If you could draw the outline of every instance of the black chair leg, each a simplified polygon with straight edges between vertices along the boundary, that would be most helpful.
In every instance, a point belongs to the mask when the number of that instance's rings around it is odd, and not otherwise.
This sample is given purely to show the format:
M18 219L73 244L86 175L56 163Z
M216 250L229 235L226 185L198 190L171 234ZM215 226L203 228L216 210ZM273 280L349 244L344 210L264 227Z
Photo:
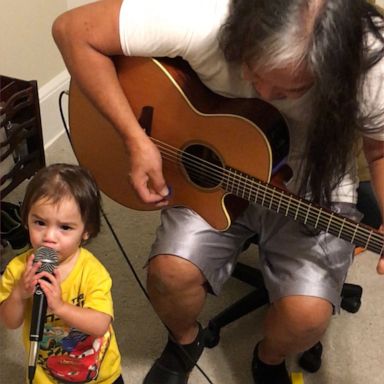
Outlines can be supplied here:
M220 339L220 332L221 328L255 310L265 305L269 302L268 294L265 288L261 288L251 292L247 295L227 308L209 321L208 326L205 330L205 334L204 338L206 347L211 348L215 347L218 343Z

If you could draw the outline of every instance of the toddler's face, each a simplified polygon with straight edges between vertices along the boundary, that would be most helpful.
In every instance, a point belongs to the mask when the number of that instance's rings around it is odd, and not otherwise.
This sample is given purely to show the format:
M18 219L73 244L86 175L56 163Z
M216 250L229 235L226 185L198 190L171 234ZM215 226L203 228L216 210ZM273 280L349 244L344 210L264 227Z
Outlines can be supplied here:
M78 205L72 197L66 197L57 203L53 203L49 199L43 198L38 200L32 205L28 215L28 227L31 243L34 249L41 247L49 247L53 249L57 252L59 259L59 263L75 255L78 250L82 240L86 240L89 236L85 231L84 224L82 220Z

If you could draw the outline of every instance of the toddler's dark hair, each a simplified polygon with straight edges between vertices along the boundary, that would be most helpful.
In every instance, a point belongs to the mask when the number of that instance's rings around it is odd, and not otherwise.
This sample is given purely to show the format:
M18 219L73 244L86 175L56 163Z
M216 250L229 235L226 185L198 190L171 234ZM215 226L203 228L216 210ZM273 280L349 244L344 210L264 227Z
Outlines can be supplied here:
M88 232L89 238L95 237L99 233L100 229L101 196L97 185L94 179L88 170L78 165L70 164L59 163L50 165L39 170L29 183L27 187L23 203L21 209L21 217L24 225L28 224L28 215L32 205L41 198L46 198L54 204L66 197L73 197L77 204L85 227L85 231Z

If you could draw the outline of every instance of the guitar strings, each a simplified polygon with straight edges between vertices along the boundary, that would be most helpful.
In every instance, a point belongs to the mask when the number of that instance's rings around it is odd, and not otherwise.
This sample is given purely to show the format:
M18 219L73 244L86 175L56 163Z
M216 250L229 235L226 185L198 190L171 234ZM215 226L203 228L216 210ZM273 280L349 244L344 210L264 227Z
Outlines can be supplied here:
M299 204L291 204L292 200L287 204L285 200L280 199L285 195L281 193L279 203L275 205L276 211L281 213L282 208L286 208L285 216L290 216L295 219L299 218L301 212L305 224L312 224L315 228L320 227L327 228L327 231L329 231L330 221L323 218L319 218L319 214L323 211L318 210L318 214L314 216L309 215L309 211L310 205L307 205L307 214L303 215L304 211L298 211L301 202L299 200ZM261 205L265 206L270 209L273 209L274 205L273 195L276 190L273 186L272 194L266 193L267 189L266 189L260 198ZM360 241L364 246L366 243L366 237L355 234L355 231L350 231L351 243L354 239L356 243L360 236ZM341 231L347 222L347 218L341 218L342 227L341 227L339 232L335 230L335 235L340 235ZM201 174L200 169L195 172L191 172L194 174ZM293 216L292 212L292 208L296 208L296 212ZM264 204L264 200L269 201L269 206L266 204ZM248 201L252 195L252 193L249 193ZM356 227L357 224L352 222L352 225ZM258 202L258 198L255 198L254 202ZM371 235L371 230L367 233ZM245 198L244 194L240 196ZM348 231L344 230L344 233L347 233ZM330 219L333 215L329 215ZM337 216L332 218L337 219ZM256 187L260 189L255 183ZM236 195L240 195L239 193ZM291 209L291 211L288 210ZM291 215L288 214L291 213Z
M298 210L300 206L301 201L297 204L292 204L292 200L288 201L287 205L284 200L281 200L282 194L278 203L274 202L268 194L264 193L262 198L256 199L254 201L262 205L279 213L284 213L284 207L286 207L285 216L290 217L295 220L301 219L302 222L315 228L323 229L327 232L333 233L336 237L341 237L341 234L344 234L343 239L367 249L367 248L379 254L383 253L384 245L382 247L379 243L384 244L383 239L381 235L374 232L370 229L367 230L363 227L353 222L349 224L347 218L342 218L338 219L334 214L329 214L318 208L318 214L314 216L310 214L311 205L307 205L307 212ZM325 214L330 218L327 220L321 217L321 213ZM342 225L337 227L335 221L339 221ZM358 232L358 229L365 231L367 233ZM264 204L264 200L270 203L268 204ZM251 192L248 196L252 196ZM294 211L294 207L298 208ZM273 192L271 196L273 197Z
M260 204L279 213L283 213L287 216L296 220L300 219L305 224L310 225L315 228L325 229L326 232L330 232L339 238L344 232L344 239L380 254L384 251L383 235L382 235L360 225L344 217L338 216L333 213L324 212L322 208L315 207L310 203L284 191L257 180L249 180L249 176L238 174L239 171L233 170L228 172L229 176L236 176L241 178L245 178L245 183L240 181L236 188L228 188L229 191L237 192L238 196L245 198L244 192L240 194L239 190L242 184L247 186L248 181L256 188L249 188L247 201L252 201L251 197L253 197L255 202ZM315 215L310 211L318 211ZM358 232L358 229L366 232ZM232 186L236 187L235 182Z
M244 178L246 182L251 182L251 184L244 184L244 181L241 180L237 185L237 191L233 190L236 185L234 182L232 190L245 199L245 193L240 194L239 190L241 186L241 181L246 188L255 185L255 181L249 179L248 175L245 176L241 174L237 175L236 170L228 171L215 165L200 158L192 155L187 154L183 157L190 157L190 164L194 163L194 164L199 166L199 168L190 168L197 171L193 174L202 175L201 169L204 168L210 171L215 167L219 169L219 172L215 174L214 172L205 172L204 175L211 174L211 180L216 180L218 184L222 184L223 175L227 174L229 176L228 180L230 180L230 176L235 182L239 177ZM265 196L262 198L266 198L270 197L272 199L271 203L273 203L273 197L277 189L273 186L268 188L273 190L271 196L265 193L269 191L267 188L264 192ZM309 204L303 200L296 198L295 199L299 201L299 204L295 205L298 209L303 204ZM171 153L165 146L164 148L169 152L167 153L173 155L176 152L172 149ZM248 188L248 192L252 192L252 189ZM211 167L207 169L207 163ZM229 188L231 183L227 182ZM285 191L284 194L290 196ZM344 222L344 217L340 219ZM293 207L293 204L288 205ZM165 155L167 152L163 151ZM259 183L263 183L260 180ZM181 153L183 151L178 151ZM236 178L235 176L239 176ZM176 159L176 157L173 158ZM284 203L284 201L281 202Z
M246 197L244 193L240 195L239 191L239 187L241 187L241 184L245 185L245 191L248 187L248 192L250 196L254 186L258 183L264 188L263 198L273 197L273 193L270 195L267 194L268 190L262 183L261 181L249 180L249 176L237 175L235 170L231 171L220 167L205 160L200 158L193 155L188 154L183 157L190 157L190 164L194 164L198 166L198 168L190 168L197 172L195 172L196 175L201 175L201 169L203 168L212 171L214 167L219 169L219 172L205 172L204 175L211 174L211 180L215 180L218 184L222 184L223 175L227 174L229 181L231 176L235 186L235 181L240 178L246 180L241 180L237 185L237 194L244 198ZM299 201L299 204L295 205L289 203L285 207L296 207L298 208L303 201ZM168 148L168 153L172 156L175 152L173 149L170 153ZM287 192L278 192L280 193L289 196ZM179 160L179 157L173 157L173 160ZM273 187L272 192L278 190L277 188ZM286 204L283 199L280 204ZM176 152L182 153L182 151L176 150ZM228 181L227 185L230 187L230 183ZM164 150L163 152L165 155L166 153ZM232 188L234 193L234 188ZM238 176L237 178L234 176Z
M272 209L273 207L274 198L279 197L278 202L274 202L278 212L285 210L285 216L289 213L293 214L292 210L296 211L293 218L297 219L301 212L305 224L312 220L312 224L316 229L320 224L329 231L337 222L341 227L339 231L333 228L335 233L341 234L342 231L349 234L351 238L351 243L359 239L361 243L368 243L377 242L378 247L383 241L382 235L377 232L367 228L360 224L338 216L323 210L304 200L273 186L267 186L264 182L243 174L236 170L229 168L224 168L199 157L152 138L157 143L165 160L169 160L176 164L181 163L188 164L189 175L203 177L207 180L217 182L215 183L222 186L224 182L233 194L246 199L247 194L250 201L252 196L257 204L259 198L263 206ZM358 228L365 233L366 236L360 237L364 234L356 232ZM318 211L315 215L310 213L310 209ZM269 206L264 204L265 201L269 202ZM282 197L289 197L288 201ZM262 197L258 194L260 189ZM324 220L326 215L329 220ZM225 176L227 176L227 180L225 183ZM181 154L183 158L181 162Z

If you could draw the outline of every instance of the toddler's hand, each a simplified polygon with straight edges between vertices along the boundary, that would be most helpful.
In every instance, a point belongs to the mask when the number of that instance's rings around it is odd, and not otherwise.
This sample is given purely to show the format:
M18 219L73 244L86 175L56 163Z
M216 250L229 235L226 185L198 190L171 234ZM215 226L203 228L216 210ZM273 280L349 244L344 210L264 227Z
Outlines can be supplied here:
M38 281L47 298L47 303L50 310L54 313L63 305L61 288L60 285L61 279L59 270L56 268L53 274L46 272L42 272L39 281ZM44 279L41 278L44 277Z
M37 283L38 282L39 274L36 274L41 265L41 261L34 264L33 265L34 255L35 254L31 254L27 261L26 267L22 276L17 286L21 298L26 299L30 298L33 294Z

